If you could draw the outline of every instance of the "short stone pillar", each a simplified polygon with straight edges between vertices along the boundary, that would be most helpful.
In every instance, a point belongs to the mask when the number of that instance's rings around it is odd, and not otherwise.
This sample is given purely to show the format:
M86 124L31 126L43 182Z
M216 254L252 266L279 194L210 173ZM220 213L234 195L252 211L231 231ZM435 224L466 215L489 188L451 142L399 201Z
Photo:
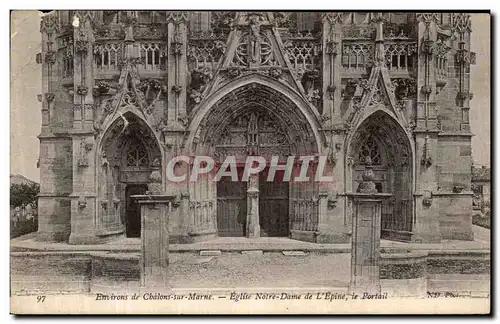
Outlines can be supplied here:
M176 196L158 195L139 195L131 197L137 200L141 207L141 261L140 265L141 271L141 288L169 288L168 276L169 254L169 221L170 215L180 204Z
M391 194L383 193L378 193L373 182L373 171L369 158L366 162L366 170L362 176L363 180L359 185L357 193L351 194L353 199L353 213L351 246L351 269L350 292L358 294L368 293L371 294L380 294L380 244L381 222L381 208L383 200L391 197Z
M259 181L258 177L252 175L249 179L247 193L247 207L246 230L246 238L256 238L260 237L260 227L259 204L259 191L258 187Z

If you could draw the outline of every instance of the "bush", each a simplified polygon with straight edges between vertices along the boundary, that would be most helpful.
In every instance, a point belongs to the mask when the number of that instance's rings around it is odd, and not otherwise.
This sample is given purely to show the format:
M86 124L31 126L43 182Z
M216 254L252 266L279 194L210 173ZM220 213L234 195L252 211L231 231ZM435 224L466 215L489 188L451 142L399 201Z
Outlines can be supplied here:
M37 197L40 190L39 184L36 183L11 184L10 189L10 205L12 209L18 208L18 211L11 211L10 230L10 237L13 238L33 232L38 230L38 224L37 220L38 216L37 210L38 202ZM25 209L28 204L31 205L31 211L32 219L24 219L23 213L26 211ZM16 216L20 214L20 217Z
M473 215L472 222L475 225L480 226L485 228L490 229L490 217L484 216L480 214L475 214L477 215Z
M35 210L37 206L37 196L40 190L40 187L38 183L33 183L29 184L23 183L21 184L11 184L10 189L10 206L15 207L20 207L27 204L30 203Z

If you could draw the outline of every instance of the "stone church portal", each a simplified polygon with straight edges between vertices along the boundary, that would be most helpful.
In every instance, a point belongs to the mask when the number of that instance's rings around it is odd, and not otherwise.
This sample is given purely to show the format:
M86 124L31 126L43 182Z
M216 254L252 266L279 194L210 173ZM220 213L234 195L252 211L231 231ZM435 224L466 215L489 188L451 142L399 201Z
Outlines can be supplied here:
M43 15L41 24L42 44L37 60L42 66L42 120L40 137L40 185L37 240L87 244L112 243L122 237L141 237L144 223L135 196L158 191L169 197L168 206L172 206L165 238L176 244L211 240L220 236L263 237L283 237L317 243L350 243L356 195L361 180L369 166L377 192L385 198L380 204L381 237L393 240L428 243L451 239L472 240L471 139L469 116L471 101L469 70L476 57L470 48L471 26L468 13L186 11L62 10ZM167 163L176 157L210 156L217 170L228 155L236 156L236 172L241 173L245 158L278 156L281 163L291 156L314 156L306 173L310 182L283 181L283 172L279 171L275 182L264 181L270 165L246 181L213 181L216 172L201 174L198 181L187 181L192 173L192 162L175 164L173 173L188 175L185 181L168 181ZM325 175L332 181L314 181L314 172L321 167L316 157L326 157ZM152 201L142 205L161 215ZM293 164L293 174L300 173L300 164ZM76 16L79 26L71 25Z

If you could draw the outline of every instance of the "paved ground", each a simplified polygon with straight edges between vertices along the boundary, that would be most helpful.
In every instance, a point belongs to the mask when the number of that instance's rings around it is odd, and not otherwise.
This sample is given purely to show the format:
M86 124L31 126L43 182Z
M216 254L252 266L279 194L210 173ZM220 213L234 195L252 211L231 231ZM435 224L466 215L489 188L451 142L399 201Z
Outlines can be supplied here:
M272 287L276 288L283 287L336 287L348 285L350 272L350 254L345 253L332 255L333 254L314 254L303 256L287 256L277 253L264 254L257 256L228 253L214 257L191 257L187 259L184 257L172 260L170 275L175 287L182 288L196 287L202 288L259 287Z
M321 244L298 241L287 238L270 238L246 239L248 238L225 237L209 241L192 244L170 244L170 250L174 252L209 250L234 251L249 250L264 250L269 251L298 250L324 252L350 252L350 244ZM11 240L11 250L16 251L41 251L116 251L131 252L140 250L140 239L122 238L107 244L91 245L82 245L76 246L63 243L58 243L36 242L34 239L36 233L32 233ZM382 248L392 248L414 250L479 250L490 249L490 230L474 225L473 229L475 237L474 241L445 240L440 243L432 244L406 243L382 240L381 243Z

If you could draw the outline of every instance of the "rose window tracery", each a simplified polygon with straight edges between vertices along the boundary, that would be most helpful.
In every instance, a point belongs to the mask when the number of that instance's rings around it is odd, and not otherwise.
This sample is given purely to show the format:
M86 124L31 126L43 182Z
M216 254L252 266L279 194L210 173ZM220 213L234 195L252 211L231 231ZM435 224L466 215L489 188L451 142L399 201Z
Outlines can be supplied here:
M129 142L128 149L126 155L126 165L129 167L141 167L148 166L149 162L148 153L145 147L137 138L133 137Z
M358 160L360 164L364 164L368 157L371 159L372 165L381 165L382 163L381 153L377 144L373 137L370 137L361 145L359 153Z

